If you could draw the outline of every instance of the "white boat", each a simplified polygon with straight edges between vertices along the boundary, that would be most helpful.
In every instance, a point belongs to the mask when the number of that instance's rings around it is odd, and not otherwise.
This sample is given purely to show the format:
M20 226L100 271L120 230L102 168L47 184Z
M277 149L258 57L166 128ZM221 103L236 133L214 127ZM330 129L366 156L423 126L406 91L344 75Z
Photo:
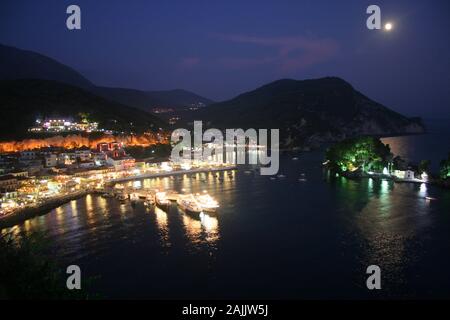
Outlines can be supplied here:
M297 157L293 157L292 160L296 161L296 160L300 159Z
M155 202L157 206L164 210L167 210L169 207L171 203L169 199L167 197L165 192L157 192L155 195Z
M299 178L299 181L301 182L305 182L308 180L305 178Z
M130 200L135 202L135 201L139 200L139 198L138 194L134 193L133 193L131 194L130 195Z
M203 211L202 207L200 205L192 195L187 195L189 196L180 196L177 201L178 206L184 211L190 213L199 213Z
M171 201L176 201L178 199L179 193L175 191L170 191L166 193L166 198L170 200Z
M206 212L216 212L216 211L219 207L219 205L217 201L208 194L201 194L203 195L199 195L195 196L195 199L202 209Z
M155 203L154 199L150 197L148 197L144 202L144 206L149 207L153 206Z
M123 194L119 194L117 197L117 198L121 203L125 203L127 199L127 197Z
M285 178L286 176L282 174L277 175L278 178Z

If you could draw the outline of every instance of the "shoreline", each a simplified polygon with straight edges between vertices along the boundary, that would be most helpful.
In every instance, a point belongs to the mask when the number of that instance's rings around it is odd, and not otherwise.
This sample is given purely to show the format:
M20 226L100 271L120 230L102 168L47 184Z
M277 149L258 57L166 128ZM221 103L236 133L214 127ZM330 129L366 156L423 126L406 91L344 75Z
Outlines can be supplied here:
M33 207L25 207L5 216L0 216L0 230L12 227L34 217L41 216L46 214L62 205L90 194L101 194L101 192L94 190L83 190L78 192L53 199L51 199L44 203ZM235 166L230 166L218 168L204 168L189 170L183 170L159 173L151 173L111 180L105 184L112 184L130 181L134 180L147 179L172 176L184 174L192 174L204 172L216 172L220 171L233 170L238 167L234 165Z
M33 207L27 207L20 209L13 213L0 217L0 230L5 228L9 228L21 223L31 218L47 214L49 212L54 209L71 201L78 199L87 195L91 192L84 190L72 194L63 196L56 199L52 199L47 202L37 206Z
M450 189L450 183L445 181L438 178L431 178L427 181L422 181L419 179L413 179L415 180L397 178L389 175L381 174L373 174L373 175L357 173L356 174L348 173L338 173L343 177L353 180L367 179L370 178L374 179L383 180L383 179L392 181L396 183L407 183L422 184L422 183L437 187L442 189L446 189L446 190Z

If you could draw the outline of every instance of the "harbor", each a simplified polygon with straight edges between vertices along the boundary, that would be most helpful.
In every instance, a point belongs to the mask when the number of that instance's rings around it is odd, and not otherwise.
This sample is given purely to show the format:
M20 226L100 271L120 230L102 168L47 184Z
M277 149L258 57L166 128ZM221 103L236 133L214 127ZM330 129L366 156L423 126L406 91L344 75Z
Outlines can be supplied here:
M133 205L139 202L143 203L145 207L149 207L156 206L162 210L168 211L172 204L176 204L181 209L186 212L194 214L199 214L204 212L211 213L217 213L217 211L220 206L217 200L216 200L204 190L202 193L179 193L175 191L161 191L158 189L125 189L116 189L112 192L102 194L102 197L107 198L115 198L123 204L129 201Z
M217 210L220 206L217 200L215 199L205 190L195 193L188 193L183 189L179 192L174 190L168 189L163 190L159 188L142 188L140 183L130 185L125 183L132 181L145 179L168 178L173 178L174 174L167 174L146 175L133 179L122 179L118 181L111 182L105 186L104 192L101 197L110 198L115 198L124 203L129 200L132 204L139 202L143 202L146 207L156 206L165 211L169 209L172 204L176 204L183 211L193 214L200 214L204 212L213 213L217 213ZM228 172L225 174L228 179L233 179L233 171L236 167L230 167L218 168L206 171L201 169L193 170L188 170L188 172L173 172L186 174L187 179L197 180L197 177L192 174L209 173L216 182L220 182L225 179L214 172ZM199 183L206 183L206 179L199 179Z
M120 202L141 200L147 205L151 205L155 204L159 207L167 210L172 202L182 203L181 206L185 207L187 211L199 214L205 210L212 212L211 206L216 205L209 203L210 198L200 197L198 201L202 202L204 206L200 206L196 199L197 195L193 195L189 201L179 201L179 196L176 192L168 190L159 190L156 188L139 190L135 188L123 187L124 184L139 180L167 178L172 179L184 176L196 179L196 175L210 173L219 181L223 181L223 177L219 177L217 173L224 172L228 172L226 175L230 177L232 171L238 168L234 165L226 164L221 165L207 164L200 164L193 168L184 166L184 170L182 167L171 166L164 162L157 168L150 166L146 171L145 169L119 172L119 174L106 173L93 175L86 178L86 181L80 180L78 184L68 190L66 189L56 190L52 195L40 198L35 198L34 201L16 206L10 209L6 214L0 215L0 228L8 228L33 217L48 213L49 211L75 199L91 194L97 194L106 197L115 197ZM166 194L170 199L165 201Z
M448 211L449 205L447 191L428 184L396 183L392 180L374 179L348 179L344 177L327 176L320 165L322 154L318 152L301 154L296 162L289 155L282 155L283 178L274 178L245 172L253 168L245 167L229 171L200 173L127 181L119 184L126 200L121 200L114 195L92 193L70 201L42 215L31 218L3 231L26 235L43 232L57 259L63 263L80 265L86 276L103 275L96 284L96 291L110 298L172 298L174 291L197 298L219 298L224 295L241 297L260 293L260 279L277 268L282 268L283 272L275 272L266 283L274 290L260 295L268 299L278 292L284 292L285 297L357 297L362 293L354 285L353 270L363 270L368 261L377 260L387 255L396 257L395 263L382 265L385 276L392 281L385 283L383 294L398 297L409 293L409 287L420 283L413 272L404 274L401 270L425 267L433 272L420 272L422 278L436 284L429 296L441 297L449 292L439 284L449 263L433 266L432 261L448 248ZM203 195L204 191L220 204L215 213L194 213L186 211L175 201L182 195ZM332 288L328 291L298 292L300 285L314 286L329 266L340 266L342 279L335 279L334 274L328 274L325 281L319 281L320 288ZM144 198L150 193L163 192L170 203L165 209ZM423 241L431 226L434 236ZM425 248L424 252L418 256L414 248ZM307 182L298 181L303 172ZM124 276L117 283L117 272ZM425 197L434 197L437 201L427 201ZM207 281L214 290L202 285ZM370 298L370 292L363 297ZM384 242L380 245L380 236Z

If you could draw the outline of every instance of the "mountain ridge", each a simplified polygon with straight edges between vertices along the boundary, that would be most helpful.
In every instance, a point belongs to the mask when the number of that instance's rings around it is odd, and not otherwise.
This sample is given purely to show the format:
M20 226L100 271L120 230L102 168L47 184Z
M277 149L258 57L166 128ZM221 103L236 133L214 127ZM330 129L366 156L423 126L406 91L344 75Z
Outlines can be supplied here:
M324 78L300 80L288 79L280 79L239 95L229 100L213 104L196 112L195 117L207 121L208 126L223 128L280 128L282 143L285 147L315 147L325 142L338 141L350 136L361 135L377 135L381 136L392 135L422 133L426 130L419 119L406 117L372 100L358 91L349 82L337 77L324 77Z
M32 79L55 80L84 88L87 87L93 86L93 83L83 76L76 70L60 62L45 55L29 50L20 49L10 46L4 45L0 43L0 80Z
M80 87L105 98L150 112L155 107L161 107L180 108L199 102L206 105L212 103L213 101L190 91L182 89L160 90L150 90L146 91L128 88L99 86L93 83L76 70L54 59L39 53L29 50L20 49L15 47L0 44L0 80L35 79L52 80Z
M346 137L358 135L377 135L381 136L405 134L423 133L425 129L420 119L406 117L372 100L358 91L349 82L337 77L327 77L315 79L298 80L285 78L268 83L257 88L243 93L231 99L216 103L193 93L182 89L147 91L132 89L96 86L75 70L60 63L55 60L33 52L0 45L0 57L6 58L1 61L0 67L5 66L6 70L0 69L0 79L9 79L24 76L39 76L39 70L50 65L58 70L43 70L43 78L62 77L65 83L77 87L91 94L105 99L114 105L128 106L150 112L154 107L173 108L185 121L192 117L206 121L208 126L223 128L281 128L282 145L286 147L313 147L329 141L339 141ZM193 113L184 107L199 103L210 105ZM11 52L18 52L18 57L15 61ZM13 71L19 65L21 66L15 75ZM27 73L23 70L24 66L31 69ZM31 61L22 61L31 55ZM91 96L87 100L92 101L95 99ZM59 95L54 90L52 94ZM101 104L107 103L101 99ZM64 101L69 106L70 101Z

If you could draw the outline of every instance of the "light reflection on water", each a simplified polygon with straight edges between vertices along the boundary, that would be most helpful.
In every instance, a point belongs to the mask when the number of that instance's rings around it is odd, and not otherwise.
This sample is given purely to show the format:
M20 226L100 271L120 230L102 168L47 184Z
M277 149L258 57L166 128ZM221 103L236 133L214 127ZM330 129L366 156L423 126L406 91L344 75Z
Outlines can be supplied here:
M390 145L391 150L395 155L400 156L408 162L413 162L417 164L422 160L431 160L431 171L437 173L439 169L439 165L440 161L447 158L448 151L450 148L450 128L448 124L449 119L443 119L439 119L429 120L426 122L427 132L426 134L418 135L402 136L382 138L382 142Z
M190 242L197 248L199 244L207 243L209 246L213 247L220 237L219 232L219 226L218 219L209 215L205 213L201 213L197 218L184 212L182 219L186 232L186 234Z
M420 261L421 252L424 241L428 238L423 235L428 231L432 223L430 215L432 204L425 198L428 194L428 187L424 184L418 184L396 183L386 180L363 179L359 181L352 181L341 178L335 181L349 192L344 199L351 200L340 204L345 207L345 212L355 212L354 221L349 224L356 226L355 231L362 237L359 241L363 249L358 254L362 265L379 265L384 272L383 279L387 289L384 296L395 296L394 292L399 291L407 285L410 276L406 271L408 265L412 265ZM361 197L362 190L366 190L367 197ZM411 291L403 296L413 296ZM410 250L416 245L416 249Z
M166 247L170 247L171 245L169 236L168 217L166 212L161 209L155 206L154 211L154 212L156 216L156 220L161 238L161 240L162 246Z
M189 175L142 180L141 187L173 190L190 193L206 191L219 200L221 207L216 215L189 215L179 210L174 203L167 212L158 208L145 208L141 202L132 207L130 201L122 205L115 199L92 196L72 201L44 216L33 218L12 229L15 234L45 231L55 248L56 255L68 262L82 264L89 274L102 273L102 289L113 297L123 297L121 288L134 297L174 297L211 297L321 298L372 297L365 289L365 268L371 264L381 265L384 281L381 296L421 297L421 292L445 294L450 291L446 277L437 286L433 280L442 278L444 269L450 264L443 256L450 243L448 235L450 199L448 192L424 185L399 184L384 180L366 179L355 181L323 174L320 164L321 154L309 153L301 156L298 161L292 161L289 157L282 159L281 169L287 178L272 180L268 177L236 171L229 175L224 172ZM108 274L112 265L122 271L124 287L114 285L117 274ZM306 172L307 182L297 181L301 172ZM426 201L425 196L437 197L438 201ZM139 269L147 270L147 277L140 274ZM261 278L265 286L261 290Z

